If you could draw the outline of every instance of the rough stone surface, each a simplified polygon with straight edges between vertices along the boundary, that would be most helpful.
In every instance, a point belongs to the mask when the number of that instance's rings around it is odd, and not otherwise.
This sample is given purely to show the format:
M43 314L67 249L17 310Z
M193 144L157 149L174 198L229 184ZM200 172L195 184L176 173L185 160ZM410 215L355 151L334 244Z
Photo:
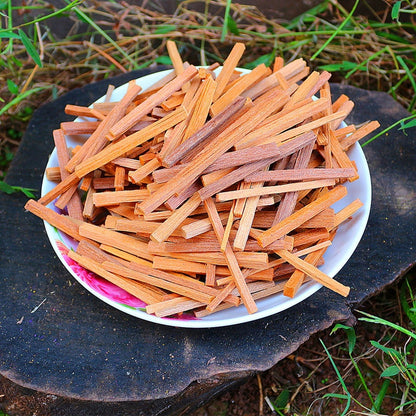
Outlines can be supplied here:
M368 297L380 291L406 272L415 262L415 178L416 143L411 137L396 129L363 148L369 162L373 189L373 202L367 230L355 253L339 274L352 289L347 300L325 289L321 289L310 298L286 311L261 320L232 327L196 330L162 326L139 320L110 307L89 293L73 280L56 257L50 246L41 221L23 209L26 198L21 195L0 195L0 290L3 296L0 306L0 373L3 377L0 385L4 395L3 406L10 415L74 415L139 415L173 415L196 407L217 393L257 372L266 370L292 352L313 334L330 326L335 322L353 319L352 310ZM40 189L41 180L48 156L53 148L52 131L61 121L73 119L62 112L66 103L87 105L104 94L109 82L118 85L149 72L145 69L87 86L69 93L37 110L29 126L7 177L7 183ZM361 90L350 86L332 85L335 98L344 93L356 102L354 112L349 121L357 124L372 119L379 119L382 129L409 114L386 94Z

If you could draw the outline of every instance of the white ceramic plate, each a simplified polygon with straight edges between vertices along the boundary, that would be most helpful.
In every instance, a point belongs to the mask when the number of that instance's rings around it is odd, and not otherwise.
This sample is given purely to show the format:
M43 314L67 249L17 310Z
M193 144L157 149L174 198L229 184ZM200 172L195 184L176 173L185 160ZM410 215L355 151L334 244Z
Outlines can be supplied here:
M218 327L239 324L263 318L280 312L297 304L312 295L321 288L320 284L311 281L303 285L294 298L289 298L279 294L257 301L258 312L249 315L244 306L221 311L200 319L191 318L184 314L178 318L160 318L147 314L144 309L145 304L131 295L80 267L64 254L68 248L76 249L76 242L50 225L45 222L45 228L50 241L58 257L69 272L81 285L104 302L122 311L139 318L156 323L170 326L198 328ZM371 185L369 169L363 152L357 143L349 152L350 158L356 162L360 178L352 183L347 182L348 195L332 206L337 211L358 198L364 203L363 207L355 214L351 220L340 226L331 246L327 250L324 256L325 263L320 269L330 276L335 277L351 256L356 248L364 232L370 211L371 197ZM167 70L145 76L136 81L144 90L171 71ZM55 187L55 183L47 180L44 174L42 185L41 195L45 194ZM114 90L112 100L117 101L123 96L127 89L127 83ZM56 149L54 149L46 167L58 166ZM71 136L67 138L69 148L81 143L80 139ZM57 210L52 202L48 207ZM342 274L338 277L342 283ZM104 97L96 101L102 102Z

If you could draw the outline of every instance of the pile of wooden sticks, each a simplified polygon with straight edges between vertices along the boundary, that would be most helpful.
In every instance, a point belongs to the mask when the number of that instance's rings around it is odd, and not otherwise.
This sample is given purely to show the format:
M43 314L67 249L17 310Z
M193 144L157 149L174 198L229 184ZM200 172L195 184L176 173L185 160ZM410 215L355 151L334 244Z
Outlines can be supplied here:
M284 295L293 297L304 282L312 279L344 296L348 296L349 288L326 275L318 268L341 223L348 220L363 204L357 199L337 213L330 206L347 194L346 181L355 181L359 176L355 163L348 157L348 148L379 126L377 122L369 122L358 128L352 125L342 127L342 122L353 109L353 102L343 95L333 102L327 72L311 72L303 58L286 64L278 57L271 68L260 65L250 72L238 70L237 66L245 48L243 44L236 44L221 67L217 64L199 69L182 61L174 42L168 41L168 51L175 69L144 91L135 81L131 81L124 96L117 102L111 100L111 86L105 100L88 108L68 105L65 112L79 117L78 121L61 123L61 128L52 132L60 165L46 170L47 177L58 184L38 200L29 200L25 208L79 242L76 251L68 250L68 256L87 269L131 293L147 304L147 312L162 317L190 311L198 317L243 303L250 314L257 311L256 300L283 291ZM68 150L66 136L82 135L87 138L81 146ZM56 209L46 207L53 202Z

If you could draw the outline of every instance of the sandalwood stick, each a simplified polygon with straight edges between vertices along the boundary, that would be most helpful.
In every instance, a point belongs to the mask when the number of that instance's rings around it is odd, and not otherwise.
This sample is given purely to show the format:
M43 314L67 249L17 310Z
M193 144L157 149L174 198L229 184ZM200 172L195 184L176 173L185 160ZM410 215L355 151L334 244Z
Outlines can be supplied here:
M112 126L124 116L127 108L140 91L141 87L136 84L135 81L129 81L128 88L126 93L123 97L98 126L81 148L71 159L66 165L67 171L72 172L74 171L76 165L90 156L100 151L107 143L106 136Z
M94 241L111 246L148 260L152 260L153 256L148 252L147 244L135 238L116 231L109 230L92 224L83 223L79 228L79 234Z
M69 176L69 173L65 170L65 166L69 159L68 149L66 143L65 137L62 130L58 129L53 131L54 142L56 148L60 171L61 180ZM73 185L72 195L67 204L67 208L69 216L77 219L83 221L82 211L83 211L81 199L79 194L76 188L78 185Z
M113 140L119 137L136 124L139 120L150 112L155 107L167 99L174 92L179 90L184 84L192 79L198 72L194 66L191 65L174 79L166 84L159 90L153 94L131 111L113 126L111 128L107 136L109 140Z
M237 251L243 251L245 248L256 210L260 197L260 195L256 195L247 198L241 218L237 231L233 244L233 249ZM251 189L262 189L264 183L256 183L251 186ZM221 194L218 194L217 196L217 197Z
M303 260L291 253L285 250L278 250L277 254L289 263L293 265L297 269L301 271L324 286L345 297L349 295L350 288L333 279L311 264Z
M186 111L181 107L180 107L169 115L155 122L149 126L144 128L138 132L127 137L112 145L108 146L93 156L85 160L77 166L75 172L76 176L80 178L84 176L88 173L110 162L114 159L121 156L127 152L142 144L183 120L186 116Z
M324 195L320 197L303 208L302 208L261 234L257 239L260 245L264 247L298 227L304 222L316 215L320 212L329 207L334 203L342 198L348 193L344 186L339 185Z
M352 145L362 138L366 136L373 131L377 129L380 125L378 121L372 121L367 123L359 128L354 132L340 141L341 146L344 151L349 149ZM336 135L337 130L333 133Z
M219 97L212 105L210 109L210 114L214 116L224 110L235 99L242 93L247 89L270 73L270 69L266 68L264 64L259 65L249 73L240 77L235 84Z
M228 242L224 254L227 264L234 279L235 284L241 297L243 302L249 313L253 313L257 311L257 307L250 293L246 282L230 244ZM223 238L224 230L219 216L212 199L206 199L204 203L215 233L219 242L221 242Z
M334 228L337 227L343 222L349 218L356 212L364 205L359 199L356 199L345 207L335 214L334 224Z
M217 85L215 93L213 99L215 101L220 97L224 90L233 72L237 65L245 50L245 45L242 43L236 43L232 49L230 53L224 62L221 70L217 77L216 82L217 80Z
M175 152L169 154L163 158L163 165L167 167L173 166L175 164L180 160L190 151L212 134L213 134L231 118L235 114L243 108L246 99L240 97L235 100L229 107L209 120L201 129L176 148Z
M50 224L71 237L78 241L81 241L82 237L79 232L79 226L68 218L64 216L57 213L51 209L46 207L40 203L34 200L29 200L25 205L25 209L33 214L46 221Z
M245 182L281 181L313 180L328 179L346 179L355 176L356 172L354 168L334 168L328 169L324 168L314 169L305 168L303 169L297 169L277 170L256 172L246 177Z
M219 202L223 202L235 199L255 197L258 197L262 195L266 195L293 192L306 189L311 189L320 188L326 186L332 186L336 183L334 179L321 179L316 181L294 182L289 184L272 186L258 187L240 190L233 191L221 192L217 194L216 199Z
M176 75L179 75L184 72L184 67L183 62L180 55L175 42L170 40L166 41L166 46L169 56L171 59L173 67L176 73Z
M172 215L151 234L150 237L152 241L161 242L166 240L182 223L201 203L201 198L200 200L199 194L195 193L192 197L187 200L181 207L173 212Z
M156 301L160 300L154 296L150 295L148 291L140 284L134 281L122 277L110 272L104 268L97 262L85 256L82 256L70 250L67 255L81 266L95 273L100 276L129 293L146 303L158 302Z
M165 317L188 311L200 307L205 306L205 304L188 298L189 297L178 297L149 305L146 308L146 312L149 314L153 314L158 317Z
M114 191L95 193L93 197L93 201L95 206L99 207L104 206L117 205L121 203L130 202L135 202L143 200L150 195L147 189L137 189L139 190L134 190Z
M206 270L205 274L206 274L205 282L206 286L214 287L216 284L216 270L217 266L213 264L206 264Z
M107 271L132 279L174 292L179 294L207 304L212 300L212 296L202 292L194 288L184 286L185 279L179 283L174 282L143 273L139 271L128 268L118 264L106 261L102 264L102 268Z

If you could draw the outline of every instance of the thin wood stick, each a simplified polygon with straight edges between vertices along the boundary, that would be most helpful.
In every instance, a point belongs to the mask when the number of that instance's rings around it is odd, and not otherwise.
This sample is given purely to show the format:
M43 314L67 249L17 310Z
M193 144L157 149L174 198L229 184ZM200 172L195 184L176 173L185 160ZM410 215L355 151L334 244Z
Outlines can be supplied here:
M77 135L92 134L98 127L101 122L99 121L91 121L75 122L62 122L60 125L61 131L62 129L65 135Z
M120 166L116 166L115 172L114 183L114 187L116 191L123 191L124 189L125 184L126 170L125 168Z
M189 239L193 237L197 236L211 230L212 228L211 224L208 218L203 218L205 219L196 220L188 224L181 226L182 235L185 239ZM219 214L222 221L226 222L228 218L228 212L222 212Z
M61 195L66 191L79 183L80 179L75 173L73 173L63 180L56 186L54 188L39 199L38 202L44 205L48 204Z
M319 79L319 73L315 71L314 71L305 79L296 91L291 97L291 98L287 104L286 103L286 108L288 108L292 107L295 103L300 101L308 97L310 92L314 88L317 83Z
M166 252L165 255L174 258L203 263L203 264L210 263L222 266L227 265L227 261L223 252L189 252L185 253L175 252ZM239 266L254 269L262 269L269 263L267 252L236 252L235 255L237 262Z
M104 244L100 244L100 249L105 252L109 253L115 257L115 258L124 260L130 263L137 263L145 266L152 267L152 262L139 257L132 254L108 245Z
M212 296L202 292L195 288L187 287L185 285L186 279L180 279L180 282L168 280L143 273L137 270L131 269L118 264L106 261L107 262L102 263L102 268L113 273L132 279L174 292L179 294L207 304L212 300ZM176 277L173 275L169 275L173 278ZM168 275L166 272L164 276ZM154 274L157 271L153 271Z
M183 205L172 213L172 215L151 234L150 237L152 241L161 242L165 241L183 222L201 203L201 200L198 193L195 193L192 197L187 200Z
M66 114L75 116L80 117L97 118L101 120L105 117L97 111L91 108L87 107L68 104L67 104L64 110Z
M135 81L129 81L128 88L126 93L123 97L98 126L81 148L71 159L65 166L68 172L73 172L76 165L87 158L99 152L107 143L107 141L105 137L114 123L118 122L124 115L128 107L140 91L141 87L136 84Z
M205 306L205 304L188 298L180 296L175 298L166 300L158 303L151 304L146 307L146 312L149 314L154 314L158 317L165 317L188 311L200 307Z
M143 179L152 173L161 166L160 162L157 158L153 158L142 166L135 170L128 173L128 177L131 182L135 184L136 184L140 183Z
M297 169L277 170L258 172L256 172L248 176L243 180L246 182L281 181L313 180L330 179L344 179L355 176L356 172L354 168L334 168L328 169L324 168L314 169L305 168L303 169Z
M223 66L220 72L217 77L216 82L217 80L217 85L215 93L213 99L215 101L221 96L233 72L237 65L245 50L245 45L242 43L236 43L233 47L230 53L224 62Z
M216 265L215 263L211 263L204 264L203 262L199 262L177 258L154 255L152 267L155 269L168 271L173 272L190 273L199 274L201 275L206 274L207 264L216 267L216 274L219 276L229 276L230 273L227 267Z
M153 257L148 251L147 244L133 237L123 234L119 232L110 230L91 224L83 223L79 228L79 234L84 237L88 238L99 243L109 245L137 256L151 261Z
M217 84L212 77L208 77L201 85L202 86L200 94L198 96L187 123L182 140L185 141L204 126L210 109L214 94Z
M248 289L247 284L241 270L230 244L228 242L224 254L227 264L234 279L235 284L246 308L249 313L253 313L257 311L257 307L252 296ZM221 221L212 199L206 199L204 203L215 233L219 242L223 240L224 230Z
M235 199L243 198L258 197L261 195L268 195L273 194L293 192L306 189L311 189L320 188L326 186L332 186L336 183L334 179L320 179L322 180L299 182L295 182L283 185L259 187L241 190L223 192L217 193L216 200L219 202L223 202Z
M345 221L349 218L356 212L364 205L359 199L356 199L345 207L339 211L335 214L334 227L338 227L341 223Z
M323 228L317 228L315 229L305 230L297 233L292 236L294 240L293 243L293 247L303 246L305 245L312 244L319 240L324 239L329 239L329 233L327 229Z
M206 286L214 287L216 284L216 270L217 266L213 264L206 264L206 270L205 275L206 273L205 282Z
M199 191L200 187L199 183L194 183L190 186L180 194L179 195L170 197L164 204L168 209L173 211L179 207L195 193Z
M194 66L190 65L184 72L166 84L159 90L153 94L131 111L113 126L111 128L107 136L108 140L113 140L119 137L137 123L140 119L146 115L155 107L167 99L174 92L179 90L184 84L192 79L198 72Z
M357 169L346 153L342 148L339 142L336 138L331 131L329 139L331 146L331 151L334 157L341 168L351 168L355 170ZM358 173L356 170L356 174L352 177L347 178L350 182L354 180L358 179Z
M261 234L257 239L260 245L264 247L287 234L298 227L304 222L316 215L320 212L329 207L334 203L342 198L348 193L344 186L339 185L324 195L320 197L303 208L297 211L277 224Z
M150 195L147 189L136 189L134 190L114 191L95 193L93 199L94 205L98 207L105 206L117 205L121 203L130 202L137 202L143 200Z
M236 218L241 218L243 214L245 205L247 200L246 198L241 198L232 201L234 205L233 213ZM248 189L252 186L248 183L244 182L240 182L238 185L238 189L241 190ZM223 177L227 175L222 175L221 178L218 178L217 181ZM204 186L208 186L210 184L208 184ZM231 173L232 171L228 172Z
M239 96L243 92L261 79L270 74L270 69L263 64L259 65L249 73L240 77L235 84L219 97L211 106L210 111L211 116L214 116L222 111Z
M33 214L46 221L50 224L71 237L78 241L81 241L82 237L79 232L79 226L68 218L64 216L57 213L51 209L46 207L40 203L34 200L29 200L25 205L25 209Z
M170 131L165 133L165 136L162 148L158 155L158 157L162 163L166 157L169 157L174 151L181 144L187 125L188 121L192 114L192 111L196 104L198 98L202 91L201 80L198 78L194 78L191 82L183 100L182 106L187 110L188 114L187 118L177 125Z
M224 232L223 237L220 244L220 248L222 252L225 252L227 244L228 244L230 234L232 226L234 221L233 208L231 208L229 214Z
M69 159L68 149L66 143L65 137L63 132L61 129L53 130L53 136L57 154L60 170L60 175L62 180L69 176L69 173L65 170L65 166ZM83 211L81 199L79 194L77 190L77 185L74 185L72 195L67 204L68 215L83 222L83 218L82 211Z
M142 144L183 120L186 116L186 111L181 107L180 107L169 115L155 122L149 126L144 128L138 132L127 137L110 146L108 146L93 156L85 160L76 167L75 172L76 176L80 178L84 176L88 173L110 162L114 159L123 155L127 152Z
M291 253L286 250L278 250L277 254L293 266L306 274L314 280L326 287L345 297L349 295L350 288L344 285L330 277L311 264L310 264Z
M233 244L233 249L237 251L244 251L249 235L254 217L260 197L260 195L255 195L257 196L248 197L246 202L244 208L241 218ZM251 185L251 189L259 189L263 187L263 183L258 183Z
M176 73L176 75L180 75L184 71L184 67L182 59L179 53L175 42L170 40L169 39L166 43L166 47L170 58L171 58L172 64Z
M180 160L190 151L205 140L212 134L213 134L231 119L230 118L242 109L245 102L245 98L238 98L223 111L211 119L197 132L176 148L175 152L169 154L163 158L163 165L167 167L173 166L175 164Z
M378 121L371 121L362 126L350 135L340 140L340 142L341 146L344 151L348 150L352 145L378 128L379 128L380 125ZM334 132L335 137L337 132L338 130Z
M347 113L343 111L333 113L333 114L329 116L322 117L310 122L302 124L300 126L292 128L282 133L260 140L254 140L250 142L250 146L253 146L265 144L273 142L277 143L281 143L292 138L305 133L313 130L320 127L325 124L334 120L342 119L346 117ZM248 146L248 142L241 145L237 145L238 148L243 148Z
M306 274L300 270L295 270L288 280L285 284L283 292L284 295L293 298L297 292L304 281ZM324 254L328 246L324 246L315 251L312 252L306 256L305 261L306 262L316 266ZM324 243L325 242L321 240L317 245ZM330 243L330 240L325 241Z

